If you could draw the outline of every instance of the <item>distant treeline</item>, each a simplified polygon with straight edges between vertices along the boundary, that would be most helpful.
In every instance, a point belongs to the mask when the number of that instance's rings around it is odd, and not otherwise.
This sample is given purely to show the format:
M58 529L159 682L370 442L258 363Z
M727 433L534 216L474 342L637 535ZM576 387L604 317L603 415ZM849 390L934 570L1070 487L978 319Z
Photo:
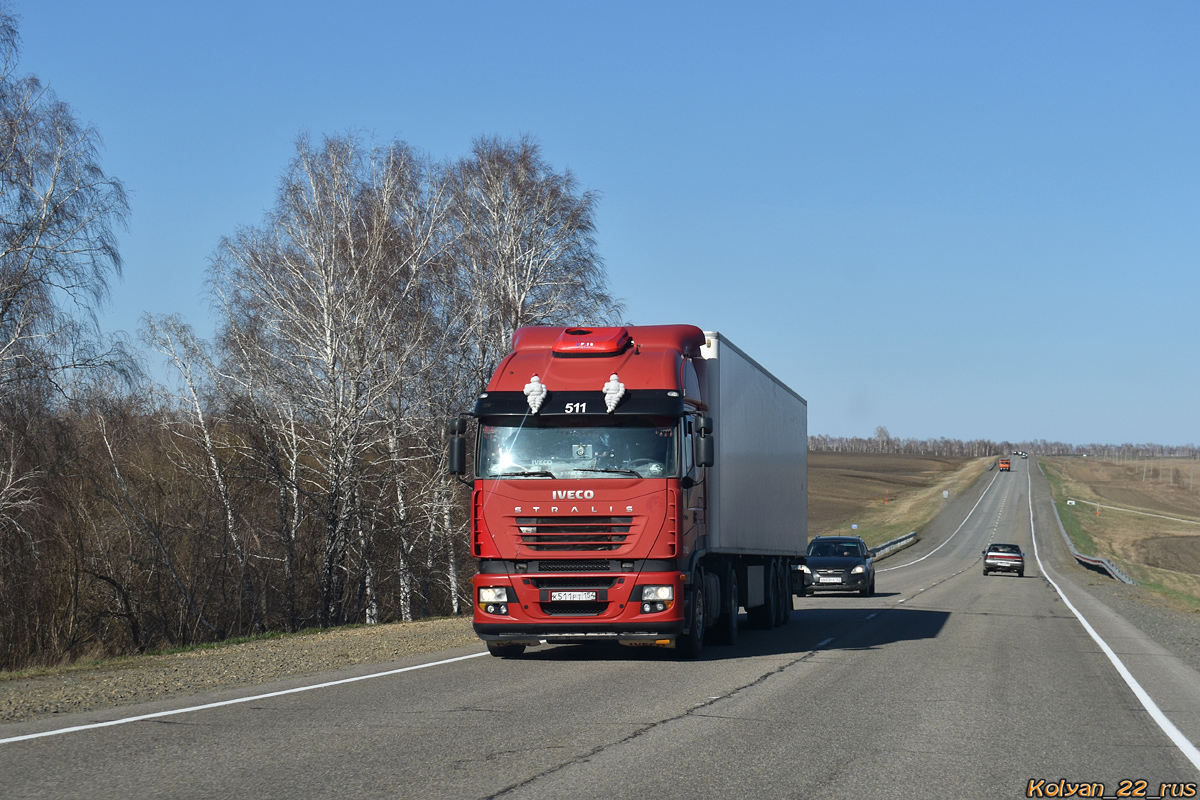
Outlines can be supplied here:
M1116 459L1178 458L1195 459L1200 458L1200 448L1192 444L1177 446L1153 444L1095 444L1079 445L1042 439L1021 441L963 440L943 438L916 439L891 437L885 427L878 427L875 436L869 438L816 435L809 437L809 450L816 452L841 452L895 454L960 457L983 457L1010 454L1017 451L1043 455L1084 456Z

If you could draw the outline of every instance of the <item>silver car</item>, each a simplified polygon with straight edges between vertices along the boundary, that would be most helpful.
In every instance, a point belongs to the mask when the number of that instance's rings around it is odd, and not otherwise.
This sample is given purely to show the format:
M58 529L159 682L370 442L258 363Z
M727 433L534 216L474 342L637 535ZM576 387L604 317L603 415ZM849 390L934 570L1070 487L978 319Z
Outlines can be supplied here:
M1016 544L992 543L982 552L983 558L983 573L985 577L991 572L1015 572L1019 578L1024 576L1024 554Z

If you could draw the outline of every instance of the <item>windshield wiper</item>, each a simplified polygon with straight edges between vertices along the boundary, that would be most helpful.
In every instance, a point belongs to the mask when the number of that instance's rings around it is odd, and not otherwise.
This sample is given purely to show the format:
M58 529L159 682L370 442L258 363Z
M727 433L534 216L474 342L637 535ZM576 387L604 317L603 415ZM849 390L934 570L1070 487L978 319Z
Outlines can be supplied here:
M607 468L573 468L574 471L593 472L624 474L631 475L635 477L642 478L641 474L631 469Z
M508 477L519 476L523 477L530 476L541 476L553 478L556 477L553 473L545 470L536 470L532 471L525 471L509 472L494 474L488 477Z

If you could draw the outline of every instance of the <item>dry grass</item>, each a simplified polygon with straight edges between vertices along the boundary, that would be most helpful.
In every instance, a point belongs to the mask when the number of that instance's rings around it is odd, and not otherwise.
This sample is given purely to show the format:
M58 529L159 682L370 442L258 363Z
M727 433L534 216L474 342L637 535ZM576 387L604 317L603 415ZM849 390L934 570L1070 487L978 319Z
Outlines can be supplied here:
M1121 565L1137 582L1195 602L1200 600L1200 490L1192 483L1195 462L1178 460L1122 463L1089 458L1041 458L1061 517L1078 549L1088 554L1109 558ZM1079 501L1073 507L1066 504L1068 497Z
M931 520L943 506L942 491L948 491L955 497L972 484L994 459L969 459L965 458L876 454L812 452L809 456L809 536L851 532L850 524L858 524L857 534L873 546L921 528Z

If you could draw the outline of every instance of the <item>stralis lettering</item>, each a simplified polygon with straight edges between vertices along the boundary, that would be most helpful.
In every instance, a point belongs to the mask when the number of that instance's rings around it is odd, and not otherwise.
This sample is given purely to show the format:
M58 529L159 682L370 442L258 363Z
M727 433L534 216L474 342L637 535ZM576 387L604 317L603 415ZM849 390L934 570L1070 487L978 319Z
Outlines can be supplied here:
M552 499L594 499L594 490L554 490L552 493Z
M604 512L604 508L602 505L599 509L594 505L590 507L590 511L582 512L595 514ZM531 506L532 513L537 513L541 511L544 506ZM514 506L514 513L520 514L523 513L523 506ZM634 506L628 504L625 508L626 513L634 513ZM560 509L557 505L549 507L551 513L559 513ZM608 505L606 510L610 513L616 513L616 506ZM572 513L580 513L578 507L572 507Z

